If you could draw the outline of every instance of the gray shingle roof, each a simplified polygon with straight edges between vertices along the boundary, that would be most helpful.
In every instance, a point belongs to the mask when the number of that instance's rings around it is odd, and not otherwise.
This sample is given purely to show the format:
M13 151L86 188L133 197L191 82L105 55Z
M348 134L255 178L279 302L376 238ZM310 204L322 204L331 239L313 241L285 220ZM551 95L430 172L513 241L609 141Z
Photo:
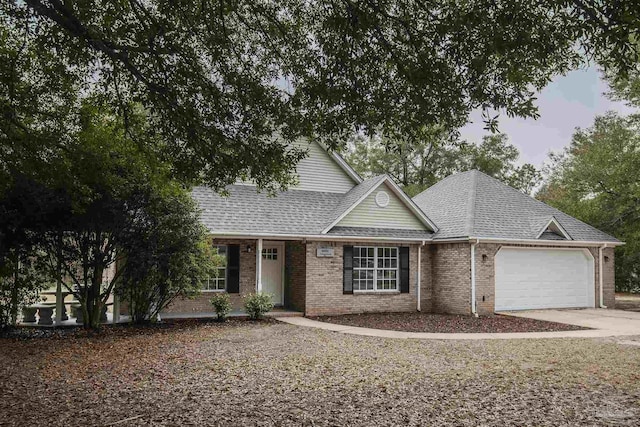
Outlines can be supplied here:
M296 190L280 193L276 196L270 197L264 193L258 193L255 187L246 185L233 185L226 188L230 193L229 197L224 197L207 187L195 187L192 193L201 210L201 221L211 233L262 233L308 235L319 234L328 223L333 214L336 207L344 196L343 194Z
M280 235L319 235L331 224L371 189L377 187L387 176L383 175L363 181L344 194L298 190L286 191L271 197L264 193L257 193L256 187L247 185L232 185L228 187L229 197L224 197L207 187L195 187L192 194L201 211L201 221L211 234L250 234L254 233ZM373 228L351 228L355 234L346 234L346 227L334 227L330 233L336 235L427 239L433 234L419 231L412 235L410 230L391 230L377 231Z
M520 192L481 172L475 170L449 176L413 198L416 203L437 226L439 230L434 237L435 240L459 237L481 237L511 239L535 239L542 228L553 216L574 241L619 242L615 238L558 210Z

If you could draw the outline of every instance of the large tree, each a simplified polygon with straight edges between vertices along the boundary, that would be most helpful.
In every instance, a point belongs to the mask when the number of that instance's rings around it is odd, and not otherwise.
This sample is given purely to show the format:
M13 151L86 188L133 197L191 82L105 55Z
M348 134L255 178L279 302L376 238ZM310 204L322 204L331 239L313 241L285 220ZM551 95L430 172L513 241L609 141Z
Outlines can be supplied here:
M640 291L640 175L640 116L622 117L612 113L596 118L593 127L586 129L578 129L574 135L570 145L561 153L552 156L547 179L537 197L567 213L572 215L625 241L626 245L616 249L616 289L624 291Z
M477 169L506 183L528 194L541 182L541 174L532 164L517 165L519 154L517 148L508 142L506 135L502 134L485 136L480 144L476 144L457 140L454 134L444 132L442 128L430 128L429 132L423 130L421 139L410 142L405 139L396 140L392 138L380 137L368 138L360 136L352 140L346 153L347 160L361 175L368 177L380 174L387 174L393 177L410 196L415 195L447 176L454 173Z
M291 169L303 153L287 149L287 142L299 137L318 138L334 149L355 131L391 133L412 137L420 128L437 124L451 130L461 126L472 109L498 110L525 117L535 117L534 94L555 76L594 58L616 74L623 74L636 64L638 2L574 0L506 1L469 0L452 2L443 0L375 1L236 1L90 0L74 2L63 0L6 0L0 6L0 173L8 163L56 174L57 158L74 137L81 97L99 94L122 116L127 127L131 105L141 104L149 113L147 118L155 155L170 162L174 175L188 181L204 181L217 190L241 177L255 180L260 185L272 189L292 183Z
M204 231L198 220L196 209L185 186L171 178L170 167L157 159L147 141L155 136L148 133L147 112L133 106L127 124L98 98L84 100L79 110L78 125L71 141L63 141L64 147L56 156L55 173L30 168L20 172L12 163L7 169L9 180L4 184L9 188L0 195L0 212L7 206L16 214L0 218L0 271L5 264L2 254L16 253L22 240L6 238L24 235L35 236L37 248L47 254L49 279L52 283L62 273L67 288L81 304L85 327L98 328L102 312L115 287L132 262L142 264L147 254L157 254L145 236L151 235L165 251L172 252L167 263L157 256L171 281L185 280L186 275L194 287L204 278L193 265L197 259L205 260L202 245ZM167 299L153 301L156 307L163 308Z

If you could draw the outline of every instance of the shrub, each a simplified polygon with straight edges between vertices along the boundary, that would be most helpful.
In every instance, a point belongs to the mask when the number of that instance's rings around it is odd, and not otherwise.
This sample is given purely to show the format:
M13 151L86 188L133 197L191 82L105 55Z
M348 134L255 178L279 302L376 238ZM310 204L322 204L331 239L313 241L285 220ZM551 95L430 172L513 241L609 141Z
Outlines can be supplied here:
M230 297L227 293L218 293L213 296L210 300L217 315L217 320L221 322L225 320L227 316L231 311L232 307Z
M255 320L262 318L264 314L270 311L273 307L272 297L270 294L262 293L254 293L244 296L244 308L250 319Z

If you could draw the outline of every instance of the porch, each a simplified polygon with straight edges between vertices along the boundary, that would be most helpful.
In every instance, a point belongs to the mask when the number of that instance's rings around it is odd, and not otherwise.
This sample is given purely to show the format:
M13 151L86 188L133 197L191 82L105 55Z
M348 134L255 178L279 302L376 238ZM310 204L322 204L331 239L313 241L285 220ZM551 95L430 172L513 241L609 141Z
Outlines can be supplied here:
M159 314L163 319L180 318L197 318L216 317L210 302L212 295L226 292L230 297L233 310L230 316L244 316L243 305L245 295L258 292L268 293L273 296L274 310L269 315L280 316L304 313L306 292L306 243L300 240L234 239L230 238L214 238L211 243L217 250L218 255L223 254L226 261L219 268L219 274L208 280L200 294L195 297L176 300Z

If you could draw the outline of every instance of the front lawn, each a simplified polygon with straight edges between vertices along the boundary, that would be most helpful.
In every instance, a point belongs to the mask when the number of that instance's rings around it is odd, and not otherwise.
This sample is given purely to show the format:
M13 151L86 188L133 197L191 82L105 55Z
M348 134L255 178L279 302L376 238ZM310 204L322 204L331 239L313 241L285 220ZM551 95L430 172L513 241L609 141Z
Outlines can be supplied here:
M312 318L315 320L349 326L410 332L443 333L491 333L514 332L538 332L583 330L588 328L572 325L503 315L485 316L477 317L469 316L423 313L414 312L410 313L371 313L335 316L325 316Z
M619 344L615 339L501 340L491 341L396 340L342 334L274 322L233 321L223 324L208 322L181 322L158 328L112 328L97 336L81 332L29 339L0 339L0 425L107 425L130 426L155 425L363 425L468 425L635 425L640 416L640 347Z

